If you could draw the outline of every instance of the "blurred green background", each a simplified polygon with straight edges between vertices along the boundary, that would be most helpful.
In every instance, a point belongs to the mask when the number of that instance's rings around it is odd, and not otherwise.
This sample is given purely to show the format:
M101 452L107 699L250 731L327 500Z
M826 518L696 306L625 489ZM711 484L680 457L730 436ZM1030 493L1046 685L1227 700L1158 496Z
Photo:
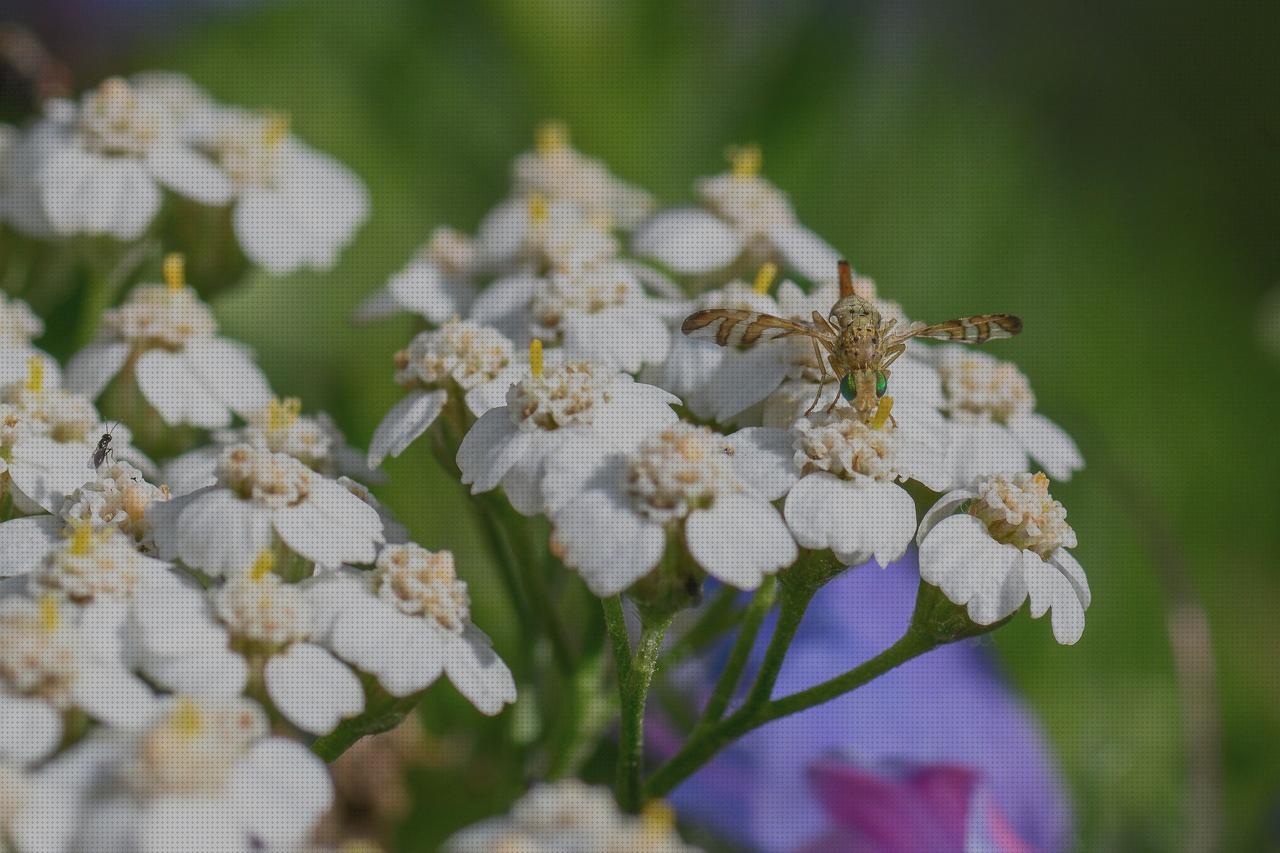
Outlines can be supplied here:
M299 0L211 13L178 28L171 6L160 27L147 27L156 5L32 3L24 16L74 68L80 86L103 75L155 67L185 71L223 101L287 111L299 136L350 164L371 187L374 214L331 274L254 279L216 304L228 333L255 346L276 389L332 413L360 446L399 393L391 380L391 356L414 330L409 319L353 330L350 309L399 268L437 223L470 229L507 188L507 165L543 118L566 120L577 144L669 202L689 199L694 178L722 171L726 144L760 142L767 175L791 194L802 220L825 236L913 316L936 318L979 311L1014 311L1026 320L1026 334L999 355L1016 359L1038 390L1041 410L1077 436L1090 468L1053 491L1068 507L1095 596L1081 644L1059 648L1044 624L1018 618L994 639L1005 668L1044 720L1075 793L1081 851L1177 850L1186 837L1187 746L1166 621L1168 555L1184 557L1211 622L1220 716L1226 850L1280 849L1280 539L1276 419L1280 411L1280 363L1266 355L1255 334L1259 301L1280 279L1280 17L1273 3L1189 8L1067 3L990 5L975 9L919 3L486 1L449 4ZM516 643L456 483L445 482L421 444L387 465L392 484L378 491L425 545L457 550L471 578L478 619L506 650ZM422 775L404 847L415 850L472 815L496 808ZM98 15L118 38L105 46L78 15ZM475 779L501 799L518 789L518 780ZM450 700L433 698L430 714L450 714Z

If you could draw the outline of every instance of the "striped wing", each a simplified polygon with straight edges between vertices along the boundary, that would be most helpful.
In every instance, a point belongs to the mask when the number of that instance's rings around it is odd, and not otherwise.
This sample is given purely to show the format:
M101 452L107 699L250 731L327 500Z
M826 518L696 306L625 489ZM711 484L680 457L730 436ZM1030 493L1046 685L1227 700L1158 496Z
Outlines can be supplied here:
M742 309L706 309L691 314L684 321L681 328L685 335L711 339L721 346L751 347L762 341L770 341L795 335L801 335L828 341L830 337L808 323L792 321L770 315Z
M893 345L911 338L926 338L976 344L980 344L990 340L1009 338L1019 333L1022 327L1022 321L1016 316L1005 314L987 314L954 319L940 323L929 325L918 323L901 333L892 335L887 344Z

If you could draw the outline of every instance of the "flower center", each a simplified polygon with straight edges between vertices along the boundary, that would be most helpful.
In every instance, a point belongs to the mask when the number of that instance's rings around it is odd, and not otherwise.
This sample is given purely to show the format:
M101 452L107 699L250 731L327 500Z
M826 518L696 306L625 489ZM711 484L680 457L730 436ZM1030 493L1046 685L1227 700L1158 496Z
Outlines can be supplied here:
M242 443L224 449L220 462L221 480L243 499L252 500L269 509L276 510L298 505L307 499L310 493L314 473L298 460L286 454L258 448Z
M531 302L531 312L536 322L545 327L557 327L566 314L575 313L597 314L609 308L622 306L643 294L638 285L630 279L613 275L611 270L607 267L585 270L574 273L556 273L539 281Z
M88 522L73 523L71 537L51 553L48 562L38 577L44 586L62 591L72 601L83 603L99 597L129 598L137 588L143 577L140 557L130 537L109 526L96 531Z
M948 400L948 405L952 412L965 412L989 415L1002 423L1014 415L1031 413L1035 407L1035 398L1027 378L1016 366L984 353L956 347L944 349L938 360L938 368Z
M125 462L114 462L99 468L96 478L87 482L65 499L58 514L72 524L83 523L96 528L112 525L132 538L136 544L149 544L150 526L146 519L147 509L157 501L169 500L168 487L158 487L145 481L137 469Z
M78 116L78 127L85 142L93 150L106 155L141 155L158 139L172 129L162 105L152 98L139 97L137 92L124 79L112 78L105 81L96 89L86 94L82 100Z
M631 460L627 472L627 487L637 511L648 518L661 523L683 518L692 510L710 507L718 494L745 489L728 460L734 451L723 436L707 428L683 423L667 429L641 446Z
M248 572L233 576L216 594L215 605L219 617L236 636L253 644L271 650L279 649L292 642L305 639L310 634L312 611L303 591L295 585L286 583L273 572L274 560L268 552L265 560L261 554Z
M275 185L281 152L290 135L290 122L287 116L280 114L258 114L241 112L222 114L222 123L213 146L213 154L235 185L244 188L269 188Z
M430 388L438 387L451 380L465 391L496 378L500 372L511 364L515 356L514 347L506 337L492 328L469 321L451 320L437 330L424 332L413 339L408 348L399 352L395 357L396 381L404 387L424 386Z
M847 479L868 478L879 481L890 481L902 475L897 459L898 435L894 427L875 428L862 422L852 409L841 406L829 413L821 412L799 419L792 427L795 451L794 464L804 474L822 471Z
M576 363L545 369L540 376L530 376L511 386L507 394L507 404L514 422L526 429L554 430L565 426L588 425L592 422L598 407L611 402L612 396L598 368L589 363Z
M267 721L262 711L247 700L236 697L195 699L182 697L173 701L171 709L140 738L137 751L125 771L126 780L141 794L153 796L203 794L220 790L251 745L267 733Z
M59 708L66 708L70 703L69 691L79 674L81 660L85 651L79 635L73 627L68 624L56 595L49 592L35 601L14 596L6 599L0 606L0 681L16 693L45 698Z
M971 501L968 512L983 522L995 540L1026 550L1030 550L1047 559L1060 547L1073 548L1078 543L1074 531L1066 521L1066 509L1049 494L1049 478L1043 473L1030 474L1023 473L1014 475L995 475L977 485L978 497Z
M448 551L431 552L415 544L387 546L380 554L375 567L378 595L404 613L435 619L439 625L450 631L460 632L469 620L469 596L466 583L457 578L453 555Z
M165 285L140 285L132 290L127 301L120 307L103 312L102 328L107 337L129 342L139 349L156 347L177 351L192 340L212 337L218 328L213 315L194 290L183 284L181 263L170 256L165 263Z

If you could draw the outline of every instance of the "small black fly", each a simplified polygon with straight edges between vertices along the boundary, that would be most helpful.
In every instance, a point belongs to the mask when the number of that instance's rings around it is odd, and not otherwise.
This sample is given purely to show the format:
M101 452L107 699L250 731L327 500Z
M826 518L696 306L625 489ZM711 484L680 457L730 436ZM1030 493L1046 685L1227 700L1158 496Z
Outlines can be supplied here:
M101 437L93 454L92 461L93 468L96 470L104 463L108 455L113 455L113 448L111 447L113 426L105 433Z

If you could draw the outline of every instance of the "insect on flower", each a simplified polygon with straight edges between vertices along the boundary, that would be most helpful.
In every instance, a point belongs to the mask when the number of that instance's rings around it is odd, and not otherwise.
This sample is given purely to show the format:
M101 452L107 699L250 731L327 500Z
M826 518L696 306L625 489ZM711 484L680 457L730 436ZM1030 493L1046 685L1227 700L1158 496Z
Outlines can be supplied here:
M96 470L104 463L108 455L113 455L114 451L111 445L114 427L110 427L108 431L102 435L97 445L92 457L92 467Z
M918 337L978 344L991 340L1012 337L1022 329L1022 320L1010 314L975 315L934 324L914 323L904 330L894 333L895 319L884 320L872 302L854 294L852 271L847 261L839 261L839 297L826 318L814 310L811 321L791 320L741 309L714 308L694 312L683 321L682 330L686 335L713 338L718 345L748 348L758 343L800 335L808 338L823 379L806 415L817 407L830 370L840 381L840 392L826 409L831 412L841 396L852 403L862 421L878 427L891 417L892 398L886 396L890 366L905 350L907 340Z

